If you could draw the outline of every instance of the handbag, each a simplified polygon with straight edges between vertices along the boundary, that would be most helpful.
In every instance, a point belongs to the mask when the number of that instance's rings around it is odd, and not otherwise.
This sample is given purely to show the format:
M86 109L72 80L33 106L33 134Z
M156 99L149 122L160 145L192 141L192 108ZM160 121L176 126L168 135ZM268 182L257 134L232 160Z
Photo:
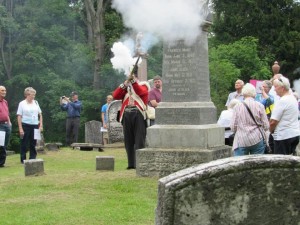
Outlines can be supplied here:
M154 120L155 118L155 108L151 106L148 105L146 111L146 115L148 119Z
M260 127L256 121L250 109L246 103L244 101L243 103L247 109L251 117L254 121L258 127L261 134L262 135L265 146L265 150L264 153L267 154L271 154L272 152L271 148L270 147L265 139L265 134L264 136L260 128Z

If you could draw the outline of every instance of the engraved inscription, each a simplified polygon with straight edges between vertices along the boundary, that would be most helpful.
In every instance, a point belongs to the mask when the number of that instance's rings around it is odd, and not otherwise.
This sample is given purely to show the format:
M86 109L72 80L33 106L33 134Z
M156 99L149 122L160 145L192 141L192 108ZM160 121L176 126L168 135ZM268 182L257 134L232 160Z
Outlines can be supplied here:
M186 46L183 41L178 41L177 45L165 46L164 53L164 60L163 64L164 76L164 87L163 91L164 101L189 101L210 100L209 80L208 71L208 58L207 51L203 53L203 48L196 43L195 45L191 46ZM201 55L199 53L201 47Z

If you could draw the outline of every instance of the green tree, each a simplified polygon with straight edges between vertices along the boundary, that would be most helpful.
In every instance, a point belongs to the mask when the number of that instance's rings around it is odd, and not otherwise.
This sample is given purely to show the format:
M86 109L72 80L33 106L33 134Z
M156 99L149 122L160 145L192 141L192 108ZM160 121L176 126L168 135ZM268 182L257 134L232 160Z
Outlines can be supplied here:
M219 112L224 109L224 106L228 96L229 92L234 90L234 84L237 79L241 79L245 82L249 82L250 79L261 79L259 80L268 79L271 77L271 73L265 60L260 58L258 54L258 40L254 38L250 37L245 37L238 41L234 42L230 44L222 44L215 47L211 47L209 51L209 59L210 63L209 65L210 71L211 93L213 102L215 103L217 107Z
M12 145L17 145L17 129L15 113L19 102L24 98L23 93L25 87L32 86L37 90L37 99L42 109L45 120L45 136L48 141L62 140L57 137L64 138L64 116L59 110L58 98L62 95L67 95L74 90L81 92L84 86L91 86L93 81L90 65L92 61L91 53L88 46L84 45L86 39L84 35L83 24L79 22L79 17L69 5L68 1L55 0L51 1L43 0L35 1L33 0L19 1L8 0L0 2L1 9L3 13L0 13L0 25L2 20L1 35L1 48L2 54L0 70L0 74L2 82L7 88L12 121L14 122L13 130ZM16 150L19 148L15 147L12 149ZM61 118L60 122L57 118Z
M299 1L289 0L277 0L267 1L253 0L241 1L229 0L225 1L221 0L213 0L215 13L214 22L212 29L215 36L219 43L224 44L231 43L240 39L243 37L250 36L257 38L259 42L259 55L263 58L269 58L269 66L271 66L276 58L281 64L281 72L285 74L291 74L300 64L300 21L300 5Z

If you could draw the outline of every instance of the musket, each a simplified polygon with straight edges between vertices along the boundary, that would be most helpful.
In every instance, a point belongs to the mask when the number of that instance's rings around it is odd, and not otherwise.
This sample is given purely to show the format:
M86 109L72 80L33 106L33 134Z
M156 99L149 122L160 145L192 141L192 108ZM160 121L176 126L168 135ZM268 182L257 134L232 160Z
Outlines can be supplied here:
M129 82L130 81L134 79L134 74L137 74L138 68L138 63L141 56L138 56L137 61L136 61L132 70L128 78Z

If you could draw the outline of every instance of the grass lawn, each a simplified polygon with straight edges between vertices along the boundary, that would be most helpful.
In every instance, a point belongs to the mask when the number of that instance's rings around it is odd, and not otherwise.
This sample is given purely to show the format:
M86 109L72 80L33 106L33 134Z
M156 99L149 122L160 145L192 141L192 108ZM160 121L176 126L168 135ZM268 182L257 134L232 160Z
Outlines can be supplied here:
M44 165L45 175L39 176L29 176L25 177L24 166L20 163L19 154L12 155L7 157L5 168L0 168L0 196L1 202L0 206L1 220L1 225L33 225L49 225L53 224L62 225L145 225L154 225L155 215L155 210L157 199L157 190L158 178L146 178L136 177L136 170L126 170L127 164L126 154L124 149L108 149L103 152L73 150L69 148L63 148L59 151L49 151L36 157L44 160ZM115 156L115 171L96 171L96 156Z

